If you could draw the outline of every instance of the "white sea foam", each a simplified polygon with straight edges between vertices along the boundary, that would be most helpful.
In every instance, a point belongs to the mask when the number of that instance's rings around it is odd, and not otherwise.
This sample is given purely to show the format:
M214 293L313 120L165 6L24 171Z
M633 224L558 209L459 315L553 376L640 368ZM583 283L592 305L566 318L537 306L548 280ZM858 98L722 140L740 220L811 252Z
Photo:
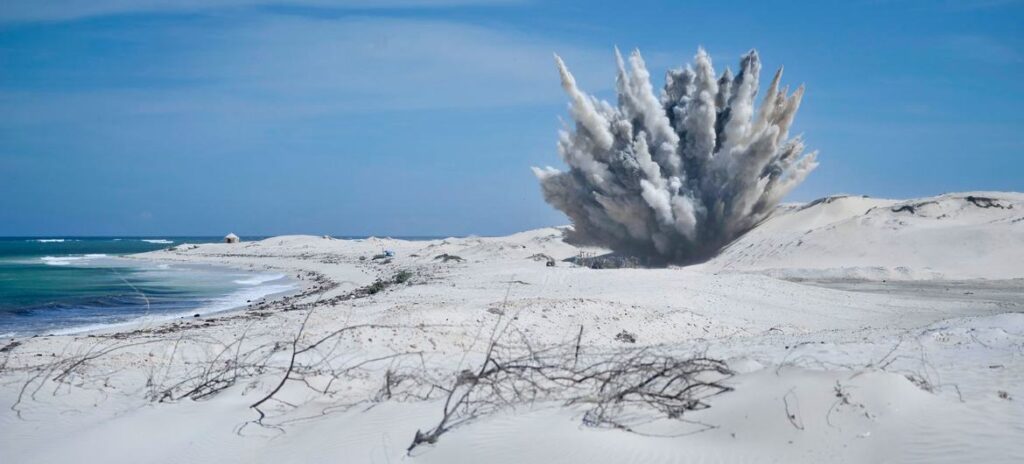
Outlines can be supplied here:
M54 266L67 266L77 262L93 259L107 257L107 254L87 254L79 256L45 256L40 259L44 264Z
M285 277L283 274L264 274L260 275L255 275L244 279L234 280L233 282L240 285L259 285L263 283L269 282L281 279Z
M76 261L81 259L81 257L60 257L46 256L39 259L45 264L53 266L65 266L70 265L72 261Z
M203 306L185 311L163 314L143 315L128 321L109 323L99 323L48 331L47 334L58 335L76 334L100 330L106 330L129 326L135 327L188 317L198 314L204 317L242 307L252 301L292 291L298 287L296 283L285 283L283 284L265 285L243 288L222 297L213 299Z
M154 244L172 244L173 242L174 241L163 239L141 239L141 241Z
M240 289L226 296L214 300L210 303L202 307L195 310L194 313L206 314L221 312L241 307L252 301L258 300L265 297L290 291L298 287L296 283L284 283L282 284L264 285Z
M66 241L66 239L32 239L28 240L25 240L30 242L47 243L62 243Z

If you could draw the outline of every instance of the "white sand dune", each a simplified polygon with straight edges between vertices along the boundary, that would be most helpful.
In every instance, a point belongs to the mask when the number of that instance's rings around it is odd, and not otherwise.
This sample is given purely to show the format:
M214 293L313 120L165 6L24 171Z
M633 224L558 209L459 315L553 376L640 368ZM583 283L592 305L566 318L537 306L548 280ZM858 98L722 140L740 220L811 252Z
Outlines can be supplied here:
M239 244L186 245L138 256L142 259L220 264L299 277L307 289L296 297L207 318L88 334L0 340L0 462L431 462L589 462L1024 462L1024 194L976 192L905 201L840 196L803 206L787 206L706 264L658 269L588 269L562 261L580 254L599 255L606 251L566 245L556 227L501 237L411 241L387 239L340 240L290 235ZM435 442L406 452L417 430L427 431L441 420L443 394L423 400L381 396L387 373L421 372L441 386L451 386L461 369L478 369L492 328L503 325L508 346L572 346L578 336L588 357L642 347L683 357L703 355L724 360L736 374L723 381L734 390L708 399L709 409L683 412L682 421L638 409L625 410L632 431L583 425L588 406L552 400L511 403L451 429ZM211 376L209 366L263 345L265 370L236 376L224 391L200 399L155 397L179 384L178 393ZM250 406L278 386L290 362L294 337L307 315L306 329L296 348L326 337L331 341L298 358L298 363L325 360L319 371L283 384L277 401L268 402L263 426ZM49 363L75 355L90 357L59 382ZM379 279L390 280L403 270L413 277L376 293L355 295Z
M1020 278L1024 273L1024 194L1003 192L970 192L941 195L937 197L900 201L850 196L829 197L807 205L789 206L731 245L707 265L708 269L754 271L785 277L891 279L961 279L980 278L999 279Z

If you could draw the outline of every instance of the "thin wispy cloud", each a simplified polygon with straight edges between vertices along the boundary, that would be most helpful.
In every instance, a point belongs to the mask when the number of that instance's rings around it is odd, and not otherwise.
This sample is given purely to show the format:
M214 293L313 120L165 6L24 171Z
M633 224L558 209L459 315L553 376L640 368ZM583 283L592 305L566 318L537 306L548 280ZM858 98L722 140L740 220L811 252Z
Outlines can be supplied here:
M557 50L573 59L585 79L607 73L609 52L516 32L447 21L369 17L351 17L327 20L304 17L261 15L237 25L203 24L199 26L169 26L169 30L154 30L142 41L131 31L106 30L95 32L107 47L119 47L122 40L141 50L130 58L141 62L71 60L47 72L52 85L39 84L29 76L16 85L0 86L1 115L7 123L43 123L61 120L91 120L97 116L109 117L169 113L223 114L246 118L275 119L333 113L493 107L562 102L551 52ZM181 37L173 51L165 49L165 37ZM74 55L77 50L55 50L51 53ZM62 85L89 81L89 86Z
M956 35L944 39L939 42L946 50L961 59L996 65L1003 65L1021 63L1024 59L1024 55L1016 48L1009 44L996 38L982 35Z
M945 7L951 10L980 10L1004 7L1023 4L1022 0L946 0L941 2Z
M921 9L962 12L987 10L1020 5L1024 4L1024 0L867 0L863 3L870 5L901 5L915 7Z
M273 0L5 0L0 10L0 22L35 21L62 21L113 15L168 13L188 13L221 9L285 5L289 6L337 9L358 9L363 10L409 8L440 8L462 6L475 6L520 3L516 0L293 0L289 1Z

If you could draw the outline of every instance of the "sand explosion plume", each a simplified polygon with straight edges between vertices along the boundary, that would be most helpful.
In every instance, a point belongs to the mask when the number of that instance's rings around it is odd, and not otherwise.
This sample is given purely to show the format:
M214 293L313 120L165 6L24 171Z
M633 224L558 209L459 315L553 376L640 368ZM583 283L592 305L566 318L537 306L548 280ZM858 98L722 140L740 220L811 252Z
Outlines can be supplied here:
M816 165L815 153L803 154L804 145L800 137L788 138L788 132L803 95L803 86L790 95L778 86L783 69L777 71L758 109L754 105L761 65L756 50L743 55L736 77L728 69L717 78L708 53L699 49L692 66L669 71L660 98L655 95L644 61L637 50L629 56L629 70L616 49L618 107L582 93L561 58L554 56L576 125L559 132L558 153L570 168L566 173L550 167L533 169L540 181L546 202L568 215L574 226L567 238L574 243L604 246L618 252L675 262L689 262L707 258L768 216L783 196L802 181Z

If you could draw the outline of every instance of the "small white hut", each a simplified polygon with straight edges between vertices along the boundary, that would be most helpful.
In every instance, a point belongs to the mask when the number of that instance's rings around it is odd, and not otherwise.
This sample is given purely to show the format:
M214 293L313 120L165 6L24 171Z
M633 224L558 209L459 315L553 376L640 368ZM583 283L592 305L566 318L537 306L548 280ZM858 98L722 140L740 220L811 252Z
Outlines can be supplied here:
M224 237L224 243L238 243L240 242L240 238L236 235L233 233L229 233L228 235Z

